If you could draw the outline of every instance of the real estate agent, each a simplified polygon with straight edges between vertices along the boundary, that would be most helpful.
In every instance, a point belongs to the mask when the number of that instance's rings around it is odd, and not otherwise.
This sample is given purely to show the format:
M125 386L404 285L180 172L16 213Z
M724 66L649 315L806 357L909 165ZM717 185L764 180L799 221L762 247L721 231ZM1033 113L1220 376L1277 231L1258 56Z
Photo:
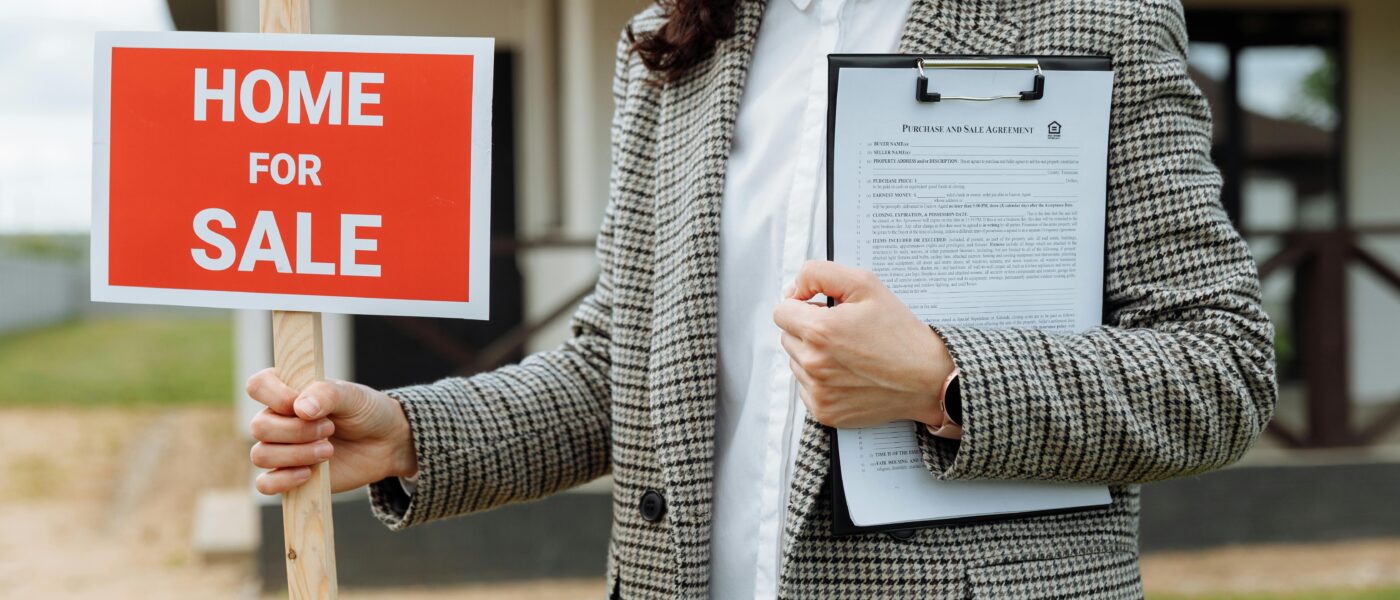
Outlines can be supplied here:
M601 275L573 318L572 337L560 347L490 373L383 392L352 383L318 382L299 396L266 371L249 380L249 394L269 407L252 421L254 465L274 469L257 479L263 493L283 492L308 478L308 465L330 458L336 491L369 484L375 513L394 529L545 496L611 473L615 498L606 592L619 598L1140 598L1137 543L1139 483L1205 472L1235 461L1261 433L1272 413L1276 393L1270 321L1261 309L1256 266L1219 204L1220 177L1210 161L1211 123L1205 100L1187 75L1183 9L1172 0L667 0L632 19L618 46L611 196L596 246ZM810 259L824 257L822 171L828 53L1111 55L1115 72L1108 189L1105 326L1070 336L1020 329L989 330L921 322L872 274ZM1112 505L1084 512L920 529L909 535L831 536L827 426L873 425L899 419L919 421L924 464L933 476L948 479L1025 479L1108 484ZM835 309L803 302L818 292L843 300ZM943 392L956 368L957 395Z

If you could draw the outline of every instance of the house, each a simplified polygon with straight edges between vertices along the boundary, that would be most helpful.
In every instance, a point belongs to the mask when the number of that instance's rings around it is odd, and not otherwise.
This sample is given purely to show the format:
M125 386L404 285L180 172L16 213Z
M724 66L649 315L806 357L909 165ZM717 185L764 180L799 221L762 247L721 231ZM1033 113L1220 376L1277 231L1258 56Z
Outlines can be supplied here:
M1265 451L1292 446L1353 446L1393 438L1400 373L1394 366L1393 340L1400 338L1400 277L1387 265L1400 265L1400 169L1394 168L1400 116L1392 105L1400 95L1400 39L1391 32L1400 18L1400 3L1346 0L1185 0L1193 69L1213 108L1216 126L1213 157L1225 174L1224 206L1249 238L1264 271L1266 303L1279 325L1279 356L1284 379L1279 424ZM503 303L490 323L325 315L327 374L383 386L478 370L560 342L571 307L587 290L594 275L591 245L607 195L610 82L617 34L627 18L647 5L642 0L424 0L396 2L343 0L312 4L312 30L319 33L490 36L499 40L493 210L497 223L492 287ZM345 585L601 574L611 504L605 480L579 493L391 536L372 521L362 498L337 503L337 535L341 538L340 574ZM1282 478L1242 468L1194 480L1152 486L1145 494L1143 541L1145 549L1259 541L1303 541L1339 535L1400 535L1400 516L1367 504L1384 494L1358 494L1355 481L1380 481L1353 466L1316 473L1330 484L1293 485L1301 471ZM257 3L251 0L168 0L179 29L257 31ZM239 369L243 375L272 362L266 313L239 313ZM283 572L276 498L262 498L265 535L260 561L268 588L278 589ZM1202 485L1253 491L1208 496L1222 501L1198 512ZM1328 516L1294 508L1329 505ZM1187 514L1194 528L1163 517ZM246 423L255 406L241 398ZM1230 527L1203 521L1208 514ZM1264 493L1272 502L1253 504Z

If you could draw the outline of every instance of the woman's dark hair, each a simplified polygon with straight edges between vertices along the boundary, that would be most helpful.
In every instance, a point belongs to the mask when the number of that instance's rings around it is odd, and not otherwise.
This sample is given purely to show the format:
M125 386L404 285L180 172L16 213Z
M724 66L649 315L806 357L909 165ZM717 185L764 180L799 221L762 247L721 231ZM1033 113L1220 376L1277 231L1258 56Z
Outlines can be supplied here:
M666 20L658 29L637 35L628 25L627 34L633 52L638 54L642 62L659 82L673 82L710 56L717 42L734 34L736 0L659 0Z

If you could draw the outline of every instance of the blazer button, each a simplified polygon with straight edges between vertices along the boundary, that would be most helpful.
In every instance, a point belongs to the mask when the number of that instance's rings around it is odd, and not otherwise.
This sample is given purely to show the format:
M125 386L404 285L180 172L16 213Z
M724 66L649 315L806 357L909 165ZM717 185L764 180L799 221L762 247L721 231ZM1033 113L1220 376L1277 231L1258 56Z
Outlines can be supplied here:
M639 504L639 511L642 518L649 522L656 522L660 520L664 514L665 510L665 501L663 496L659 492L652 490L647 490L642 494Z

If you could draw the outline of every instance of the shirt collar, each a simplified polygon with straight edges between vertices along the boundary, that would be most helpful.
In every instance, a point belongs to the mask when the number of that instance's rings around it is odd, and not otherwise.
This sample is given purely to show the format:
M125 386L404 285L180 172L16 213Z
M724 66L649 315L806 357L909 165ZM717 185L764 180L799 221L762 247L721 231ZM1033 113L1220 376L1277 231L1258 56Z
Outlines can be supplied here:
M805 11L811 4L814 0L791 0L794 6L800 11Z

